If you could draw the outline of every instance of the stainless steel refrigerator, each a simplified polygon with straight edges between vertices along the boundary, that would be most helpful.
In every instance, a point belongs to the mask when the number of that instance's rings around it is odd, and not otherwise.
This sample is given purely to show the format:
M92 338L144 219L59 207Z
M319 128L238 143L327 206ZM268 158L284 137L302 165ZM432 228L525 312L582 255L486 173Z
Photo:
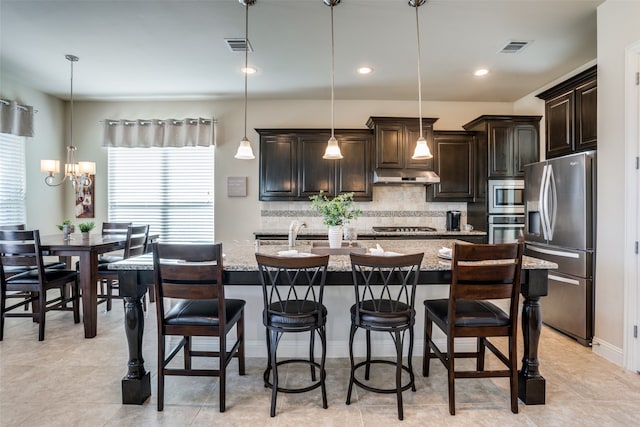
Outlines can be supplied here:
M583 345L590 345L593 335L595 275L596 171L596 151L589 151L531 164L525 166L525 254L557 263L560 268L549 271L548 296L541 298L542 318L543 323L574 338Z

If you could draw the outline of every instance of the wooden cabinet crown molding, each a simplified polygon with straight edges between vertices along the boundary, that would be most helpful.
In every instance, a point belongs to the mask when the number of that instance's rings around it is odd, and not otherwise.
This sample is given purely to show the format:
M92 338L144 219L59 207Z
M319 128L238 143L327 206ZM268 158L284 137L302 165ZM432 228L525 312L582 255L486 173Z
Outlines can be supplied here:
M546 101L573 90L577 87L585 83L593 80L597 78L597 66L595 65L586 70L536 95L537 97Z

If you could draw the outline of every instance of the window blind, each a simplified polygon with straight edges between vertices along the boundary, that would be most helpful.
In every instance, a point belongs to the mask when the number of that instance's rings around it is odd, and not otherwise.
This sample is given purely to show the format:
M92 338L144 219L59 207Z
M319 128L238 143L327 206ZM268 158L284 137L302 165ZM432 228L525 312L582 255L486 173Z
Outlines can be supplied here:
M158 233L162 242L191 241L214 241L214 147L117 148L108 147L108 219L112 222L132 222L136 224L150 224L150 233Z
M13 225L26 223L26 177L25 154L25 138L0 132L0 225Z

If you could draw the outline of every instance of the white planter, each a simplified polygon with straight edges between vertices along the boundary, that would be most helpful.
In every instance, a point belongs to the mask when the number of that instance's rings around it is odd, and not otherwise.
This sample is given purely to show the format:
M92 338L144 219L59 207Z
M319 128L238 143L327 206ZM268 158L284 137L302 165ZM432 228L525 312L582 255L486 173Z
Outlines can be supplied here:
M343 231L341 226L330 226L328 232L328 239L330 248L340 248L342 244L343 235Z

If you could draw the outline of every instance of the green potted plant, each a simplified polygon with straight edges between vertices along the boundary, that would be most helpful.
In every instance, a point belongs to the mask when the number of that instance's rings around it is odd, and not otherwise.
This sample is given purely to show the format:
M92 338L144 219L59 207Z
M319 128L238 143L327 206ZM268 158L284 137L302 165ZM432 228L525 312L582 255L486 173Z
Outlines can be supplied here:
M79 226L83 239L88 239L90 231L94 228L95 225L94 222L86 222L84 223L80 223Z
M332 249L341 247L343 234L342 227L351 221L356 219L362 214L362 210L355 207L353 199L354 193L345 193L330 199L321 192L317 195L309 196L312 203L310 209L320 214L323 219L323 223L329 227L328 237L329 239L329 245Z
M70 220L66 219L60 224L56 225L59 230L63 232L63 236L65 240L67 240L70 234L74 233L75 229L74 225L72 224Z

